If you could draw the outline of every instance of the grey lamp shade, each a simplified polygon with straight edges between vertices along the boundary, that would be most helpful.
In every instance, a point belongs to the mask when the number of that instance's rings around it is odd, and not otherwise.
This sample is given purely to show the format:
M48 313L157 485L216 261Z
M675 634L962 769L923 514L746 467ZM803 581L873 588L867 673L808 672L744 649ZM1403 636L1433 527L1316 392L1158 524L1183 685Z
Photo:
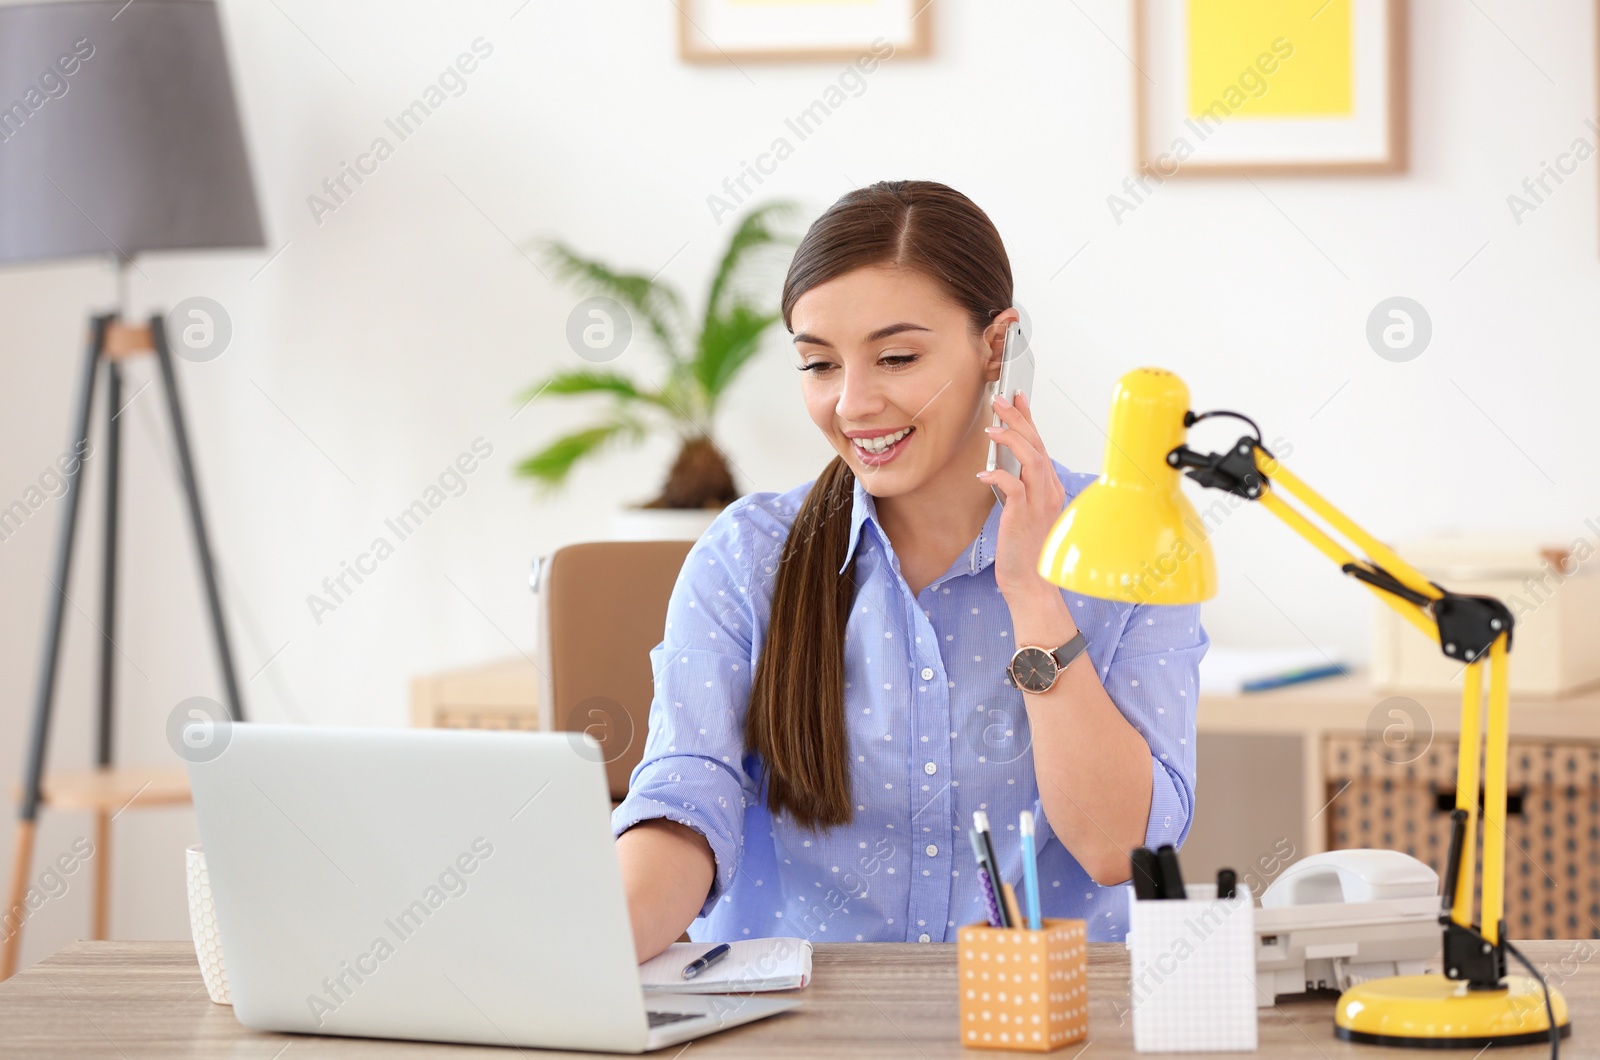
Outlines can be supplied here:
M216 6L211 0L71 0L18 4L0 0L0 264L89 255L127 255L162 249L260 247L263 235Z

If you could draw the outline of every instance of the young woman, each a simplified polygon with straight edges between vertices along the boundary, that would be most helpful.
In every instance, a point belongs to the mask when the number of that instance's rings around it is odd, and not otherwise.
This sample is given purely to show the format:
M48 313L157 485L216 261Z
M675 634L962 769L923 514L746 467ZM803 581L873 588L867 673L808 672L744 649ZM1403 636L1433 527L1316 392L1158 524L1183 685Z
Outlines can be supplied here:
M671 597L663 642L652 651L655 691L645 752L613 821L639 958L654 956L694 922L698 941L793 935L823 941L944 941L985 914L968 833L976 809L988 813L1003 878L1021 885L1018 811L1033 811L1044 915L1087 919L1091 940L1122 938L1130 849L1183 841L1192 818L1197 665L1208 644L1197 606L1121 605L1060 590L1036 573L1037 556L1060 511L1094 476L1070 471L1047 456L1028 403L993 399L1007 325L1018 319L1007 252L989 218L965 196L938 183L896 180L849 192L812 225L794 255L780 304L796 350L806 411L838 454L815 480L783 494L752 493L727 508L690 551ZM1020 459L1021 477L983 470L991 437ZM1010 681L1012 655L1028 645L1054 654L1036 670Z

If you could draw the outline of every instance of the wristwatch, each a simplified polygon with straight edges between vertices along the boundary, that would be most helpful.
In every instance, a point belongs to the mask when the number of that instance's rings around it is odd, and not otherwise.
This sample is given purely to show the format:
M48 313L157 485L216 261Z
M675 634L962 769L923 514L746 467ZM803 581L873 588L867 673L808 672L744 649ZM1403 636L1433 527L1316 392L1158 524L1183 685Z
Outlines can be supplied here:
M1048 691L1056 681L1060 673L1087 648L1087 640L1080 630L1068 642L1052 651L1038 646L1022 646L1015 651L1007 667L1006 682L1026 693L1039 694Z

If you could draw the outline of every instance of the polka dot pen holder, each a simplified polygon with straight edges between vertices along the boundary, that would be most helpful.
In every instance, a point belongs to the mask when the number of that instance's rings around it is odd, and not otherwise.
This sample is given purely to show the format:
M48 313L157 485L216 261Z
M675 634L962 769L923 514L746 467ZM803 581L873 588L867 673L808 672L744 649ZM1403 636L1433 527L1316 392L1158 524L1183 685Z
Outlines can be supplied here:
M1130 988L1134 1045L1137 1052L1254 1051L1258 1044L1254 911L1250 890L1240 883L1235 899L1216 899L1215 884L1188 884L1186 900L1138 900L1129 884L1130 923L1125 942L1130 952Z
M1088 1027L1088 996L1086 922L1079 919L1044 919L1040 931L971 925L961 929L958 936L959 1032L961 1043L966 1047L1037 1052L1047 1052L1086 1038Z
M210 888L205 857L200 845L186 848L186 874L191 930L203 981L211 1000L216 1004L231 1005L231 996L218 933L214 904Z

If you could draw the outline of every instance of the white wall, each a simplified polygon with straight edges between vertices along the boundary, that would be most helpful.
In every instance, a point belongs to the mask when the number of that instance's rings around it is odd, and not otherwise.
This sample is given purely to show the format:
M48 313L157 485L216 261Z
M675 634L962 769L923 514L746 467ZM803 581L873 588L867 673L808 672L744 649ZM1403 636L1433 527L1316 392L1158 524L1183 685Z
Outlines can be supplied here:
M665 441L588 466L569 494L538 504L510 466L584 411L541 403L512 420L518 390L552 368L576 363L562 336L575 293L547 282L511 243L555 235L617 263L664 275L696 298L730 226L714 222L705 200L839 75L837 64L698 68L677 61L674 6L661 2L327 5L223 4L271 247L267 252L143 259L131 292L136 313L204 294L227 307L235 338L220 360L180 366L249 709L257 719L403 725L411 675L511 654L530 640L528 559L563 543L603 535L617 506L652 495L672 451ZM1005 236L1043 358L1037 405L1053 455L1074 468L1097 469L1109 387L1129 367L1154 362L1182 373L1198 407L1237 407L1293 443L1292 467L1387 540L1449 528L1536 531L1569 542L1600 509L1591 452L1578 446L1600 379L1595 159L1517 226L1505 198L1581 134L1596 111L1594 8L1585 0L1413 3L1411 173L1397 178L1172 181L1118 226L1105 202L1129 172L1132 121L1127 2L939 2L934 61L891 60L759 189L804 201L809 218L850 186L888 177L933 177L962 189L989 211ZM161 727L179 699L220 693L171 467L169 434L153 388L129 407L118 752L126 763L173 764ZM108 266L75 264L0 272L0 503L17 498L63 447L85 312L114 300ZM1261 510L1232 516L1216 537L1224 587L1205 619L1217 643L1364 651L1370 600ZM830 452L806 419L778 337L740 381L718 426L750 490L784 489L814 475ZM57 501L0 547L0 784L15 781L33 692ZM188 810L124 814L112 930L123 938L185 935L181 847L195 836ZM480 435L495 455L338 610L316 625L305 600ZM494 54L339 210L316 224L305 201L477 36ZM77 576L52 766L87 765L95 653L95 534L89 534ZM1435 323L1432 347L1411 364L1381 361L1362 336L1370 308L1397 293L1422 301ZM86 874L31 922L23 959L32 962L87 931ZM90 827L78 814L47 814L39 853L54 856ZM619 363L650 374L653 355L637 346Z

